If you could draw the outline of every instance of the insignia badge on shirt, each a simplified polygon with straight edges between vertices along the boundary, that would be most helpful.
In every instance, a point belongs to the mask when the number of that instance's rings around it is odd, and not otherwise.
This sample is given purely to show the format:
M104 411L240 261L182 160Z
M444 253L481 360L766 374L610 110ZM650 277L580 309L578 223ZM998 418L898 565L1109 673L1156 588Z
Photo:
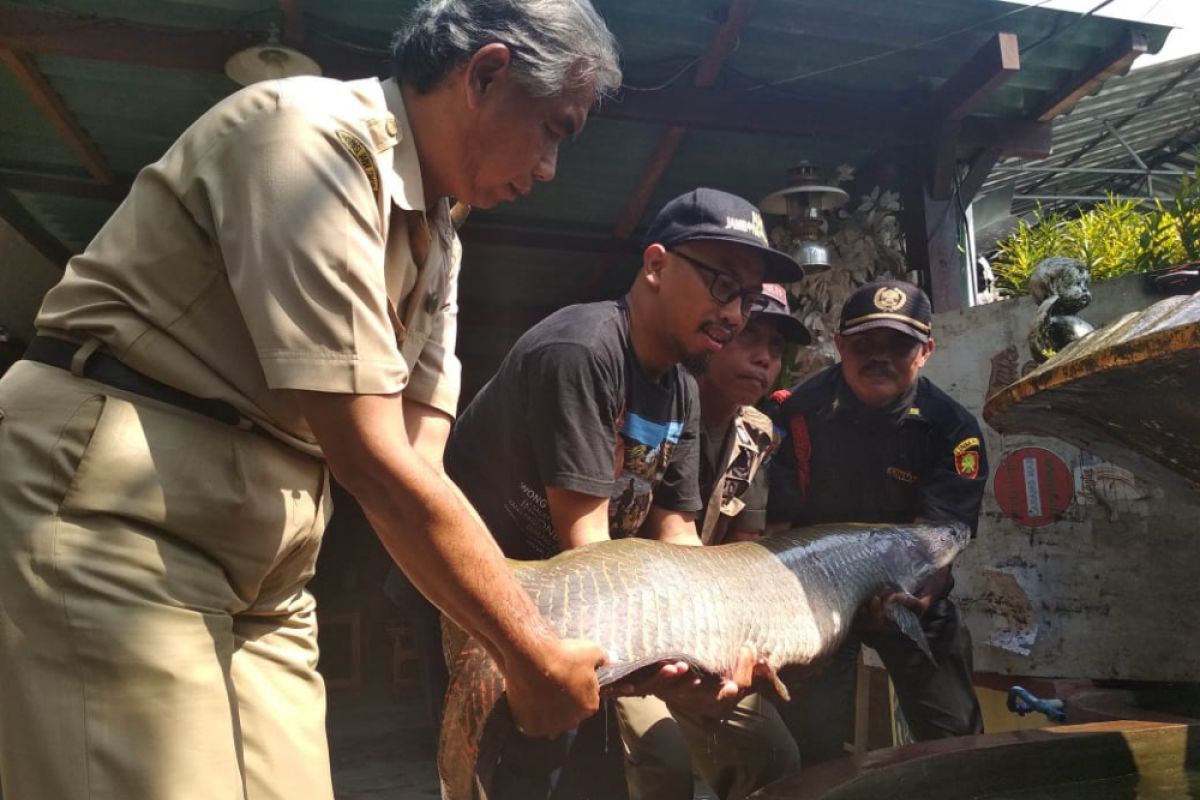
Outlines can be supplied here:
M903 483L915 483L918 477L912 472L893 466L887 468L886 472L888 476Z
M894 312L904 307L907 300L906 293L897 287L885 286L877 291L874 297L874 306L881 311L888 312Z
M977 478L980 468L980 458L979 449L982 443L978 437L968 437L957 444L953 450L956 472L960 475L972 479Z
M979 438L975 437L970 437L960 442L954 449L954 454L957 456L971 449L975 449L979 448L981 443Z
M372 154L363 141L351 133L343 129L339 129L335 132L339 141L358 163L365 173L373 191L378 191L380 184L379 173Z
M970 479L974 479L978 476L980 465L980 456L978 450L972 449L955 454L955 466L957 474Z
M440 296L439 292L435 290L431 290L427 295L425 301L425 310L428 314L432 314L436 313L440 306Z

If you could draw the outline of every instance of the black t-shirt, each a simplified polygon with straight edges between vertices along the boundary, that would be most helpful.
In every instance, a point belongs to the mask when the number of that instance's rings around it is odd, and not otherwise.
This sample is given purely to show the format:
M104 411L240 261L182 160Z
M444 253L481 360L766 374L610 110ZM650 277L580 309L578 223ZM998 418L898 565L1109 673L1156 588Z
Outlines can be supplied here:
M978 421L963 407L922 376L907 393L885 409L862 406L842 378L841 365L834 365L797 387L779 409L776 424L787 433L771 464L768 519L802 525L832 522L910 522L916 519L959 520L976 529L988 472L986 452Z
M617 538L637 535L652 505L666 510L696 512L701 506L697 483L698 396L695 381L681 366L672 367L658 382L647 377L632 351L627 310L618 300L562 308L520 337L494 376L467 407L453 428L446 450L446 470L477 509L507 556L522 559L542 559L559 552L544 490L548 486L609 499L610 536Z

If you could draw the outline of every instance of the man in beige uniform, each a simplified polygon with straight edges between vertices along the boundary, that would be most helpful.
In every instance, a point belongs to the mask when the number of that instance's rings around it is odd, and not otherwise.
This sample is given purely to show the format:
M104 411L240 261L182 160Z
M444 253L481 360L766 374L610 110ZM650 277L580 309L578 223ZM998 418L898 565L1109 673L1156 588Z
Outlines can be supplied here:
M620 82L611 34L585 0L489 3L453 1L419 6L396 42L395 81L299 79L258 83L219 103L189 128L159 161L140 172L128 197L44 301L31 351L0 380L0 775L3 796L19 800L331 797L312 598L306 591L327 516L329 470L356 496L389 552L438 606L488 647L502 667L517 722L532 734L552 734L576 724L599 706L594 668L604 657L592 643L559 641L516 585L490 535L440 470L441 451L459 395L459 366L454 354L459 250L445 197L488 207L552 178L559 142L582 129L592 103Z

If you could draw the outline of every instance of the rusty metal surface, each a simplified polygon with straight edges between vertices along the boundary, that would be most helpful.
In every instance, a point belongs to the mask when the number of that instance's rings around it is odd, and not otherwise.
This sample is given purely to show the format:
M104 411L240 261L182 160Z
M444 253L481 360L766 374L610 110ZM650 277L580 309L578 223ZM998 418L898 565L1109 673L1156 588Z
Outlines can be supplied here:
M839 759L784 779L752 795L750 800L872 800L883 797L938 798L1037 796L1031 792L1051 786L1063 786L1062 797L1083 797L1087 787L1125 779L1132 784L1161 787L1184 786L1200 762L1195 744L1200 734L1200 726L1146 721L1122 720L935 741L871 752L861 760ZM1089 796L1148 796L1125 790L1118 795L1094 793ZM1156 795L1162 797L1189 797L1185 787L1182 792Z
M1022 433L1052 436L1101 454L1118 463L1127 459L1130 451L1160 465L1200 490L1200 408L1195 401L1200 394L1200 294L1167 298L1141 311L1126 315L1076 343L1018 381L990 396L982 409L985 421L1003 434Z

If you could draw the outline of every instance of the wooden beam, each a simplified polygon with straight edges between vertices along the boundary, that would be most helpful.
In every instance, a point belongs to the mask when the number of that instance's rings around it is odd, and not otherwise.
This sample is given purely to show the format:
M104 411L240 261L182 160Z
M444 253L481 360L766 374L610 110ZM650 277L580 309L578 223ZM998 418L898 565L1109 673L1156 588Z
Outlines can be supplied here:
M915 109L908 103L836 100L820 96L785 98L763 92L751 93L684 87L649 93L624 93L619 99L600 106L599 117L697 129L721 130L754 134L854 140L877 144L928 144L930 134L928 119L920 108ZM968 117L963 120L959 143L965 147L1000 147L1007 154L1041 158L1049 154L1053 131L1048 123L986 117Z
M112 184L115 180L113 174L105 159L30 57L22 52L0 47L0 61L4 62L18 82L28 93L67 144L80 158L90 174L101 184Z
M1106 80L1128 69L1136 57L1149 51L1145 35L1126 29L1118 42L1095 59L1084 69L1073 77L1038 108L1037 119L1042 122L1048 122L1064 113L1082 99L1094 91Z
M964 208L969 206L987 178L991 170L1002 156L999 150L983 150L971 161L967 173L959 183L958 192L958 200Z
M620 216L615 229L615 236L621 240L629 237L643 214L651 196L673 158L685 134L685 128L673 125L664 132L651 160L647 165L625 209ZM699 64L693 82L693 86L705 88L713 85L725 61L735 45L743 27L752 12L755 0L733 0L724 23L717 30ZM598 275L588 282L589 294L598 279Z
M931 166L928 182L929 195L936 200L947 200L953 195L957 166L958 141L961 129L961 121L954 119L943 120L938 127L930 148L928 156Z
M931 105L934 118L944 120L961 120L976 110L1006 81L1020 70L1019 44L1016 34L999 32L972 56L957 73L942 85L934 95Z
M128 192L130 185L130 179L123 177L115 177L112 184L102 184L82 178L33 172L0 165L0 185L15 190L36 193L120 202Z
M0 46L35 54L49 54L164 68L221 72L229 56L244 48L261 42L261 34L251 31L210 31L171 27L143 25L94 15L73 15L29 9L5 3L0 5ZM325 75L338 78L359 78L385 74L387 67L387 56L374 56L322 42L307 43L306 52L319 62Z
M0 216L36 250L61 269L65 268L67 262L74 253L67 247L52 234L31 214L24 207L11 192L0 186Z
M278 4L283 16L283 40L285 44L298 45L304 41L304 20L301 5L301 0L278 0Z
M905 166L905 177L902 187L902 208L901 223L904 228L907 259L911 268L921 271L926 278L925 289L929 295L935 312L954 310L962 307L962 281L961 258L958 248L958 210L955 200L934 200L927 191L924 170L917 150Z

